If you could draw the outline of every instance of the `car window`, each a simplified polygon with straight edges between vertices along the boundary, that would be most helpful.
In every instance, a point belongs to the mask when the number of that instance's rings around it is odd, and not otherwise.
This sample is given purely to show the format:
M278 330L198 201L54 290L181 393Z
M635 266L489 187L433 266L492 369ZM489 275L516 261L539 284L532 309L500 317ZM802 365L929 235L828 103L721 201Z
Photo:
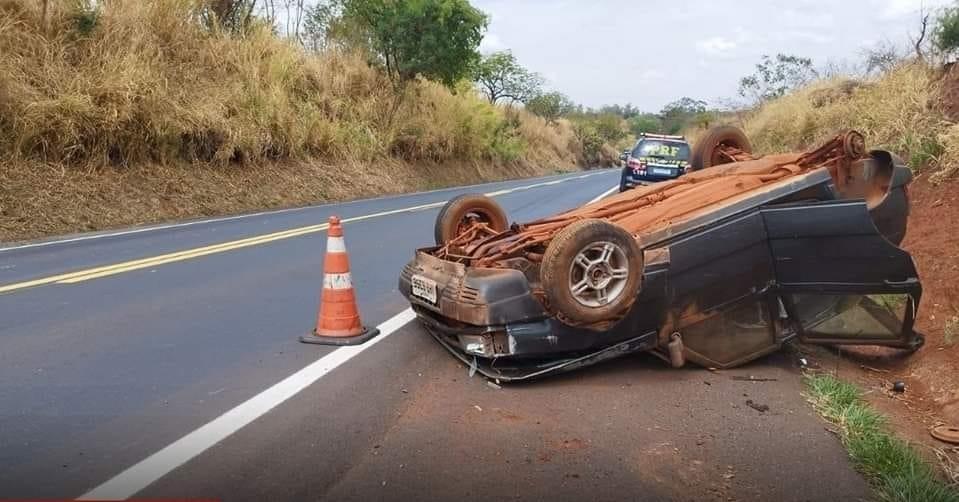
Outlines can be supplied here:
M684 142L645 139L639 142L632 152L632 156L637 158L644 157L654 157L681 160L688 160L690 155L689 145Z
M895 339L901 336L907 311L912 303L908 294L854 295L795 294L792 299L803 327L808 338L834 338L839 336L847 338L884 339Z

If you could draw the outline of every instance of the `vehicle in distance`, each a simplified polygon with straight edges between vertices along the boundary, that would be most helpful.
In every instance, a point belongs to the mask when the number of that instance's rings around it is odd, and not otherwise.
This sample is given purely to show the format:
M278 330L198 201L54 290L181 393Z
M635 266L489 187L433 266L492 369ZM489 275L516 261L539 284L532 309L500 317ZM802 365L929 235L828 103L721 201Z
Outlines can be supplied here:
M621 176L619 191L623 192L634 187L652 182L674 179L686 173L690 168L690 146L683 136L662 135L643 133L633 148L625 153L626 157Z
M883 345L916 351L924 339L913 330L922 288L910 254L899 247L906 230L909 208L906 188L912 177L910 169L896 156L884 150L867 151L861 134L844 132L813 151L754 157L736 145L742 132L712 130L695 146L705 168L671 181L640 187L545 219L511 225L495 200L476 194L453 198L438 214L435 229L436 245L419 249L399 277L399 288L429 332L458 358L488 377L503 380L525 379L568 370L637 351L650 351L677 367L691 362L708 367L728 368L756 359L797 338L810 343Z

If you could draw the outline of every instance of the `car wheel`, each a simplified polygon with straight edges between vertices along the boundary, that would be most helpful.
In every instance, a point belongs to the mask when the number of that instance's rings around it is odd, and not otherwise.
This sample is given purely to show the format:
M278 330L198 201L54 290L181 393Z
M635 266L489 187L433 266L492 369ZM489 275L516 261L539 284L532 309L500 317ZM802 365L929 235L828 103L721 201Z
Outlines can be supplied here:
M721 154L719 146L728 146L737 148L747 153L752 153L752 147L747 137L743 131L733 126L716 126L708 130L701 139L697 141L692 151L691 162L691 167L694 171L731 162L728 158Z
M621 227L599 219L589 219L573 223L558 233L547 246L541 265L541 279L550 309L556 312L561 320L569 324L590 324L614 320L625 314L636 298L641 286L643 263L643 255L635 238Z
M443 245L452 240L466 230L472 221L478 221L486 223L494 231L501 232L508 229L508 221L505 210L493 199L481 194L464 194L449 200L442 208L437 216L434 228L434 236L437 245Z

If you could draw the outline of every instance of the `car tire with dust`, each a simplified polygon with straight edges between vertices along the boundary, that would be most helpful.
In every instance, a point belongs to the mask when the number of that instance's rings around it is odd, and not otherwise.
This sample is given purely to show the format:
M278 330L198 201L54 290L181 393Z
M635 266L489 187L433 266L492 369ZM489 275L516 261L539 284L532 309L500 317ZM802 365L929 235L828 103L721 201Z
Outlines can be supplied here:
M635 300L640 289L643 271L643 257L641 249L633 236L621 227L602 220L590 219L573 223L558 233L547 246L541 265L541 280L550 309L555 312L563 322L575 324L590 324L616 320L626 313Z
M730 160L719 153L719 146L728 146L737 148L747 153L752 153L752 147L747 137L743 131L733 126L724 125L710 128L694 145L691 157L691 167L694 171L731 162Z
M465 229L465 226L472 218L485 223L498 233L508 229L508 221L505 210L493 199L481 194L463 194L448 201L442 208L437 216L434 228L434 236L437 245L444 245L457 236Z

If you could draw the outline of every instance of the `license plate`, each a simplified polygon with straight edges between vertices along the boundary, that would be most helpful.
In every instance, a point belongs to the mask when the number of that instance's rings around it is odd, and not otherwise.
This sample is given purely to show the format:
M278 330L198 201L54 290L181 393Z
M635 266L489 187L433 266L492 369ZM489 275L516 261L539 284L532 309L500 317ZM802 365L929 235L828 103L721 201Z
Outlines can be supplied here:
M657 168L652 168L651 171L652 174L670 176L674 175L673 174L673 170L671 169Z
M411 279L412 295L428 301L429 302L435 304L437 300L437 290L435 281L419 275L413 275Z

